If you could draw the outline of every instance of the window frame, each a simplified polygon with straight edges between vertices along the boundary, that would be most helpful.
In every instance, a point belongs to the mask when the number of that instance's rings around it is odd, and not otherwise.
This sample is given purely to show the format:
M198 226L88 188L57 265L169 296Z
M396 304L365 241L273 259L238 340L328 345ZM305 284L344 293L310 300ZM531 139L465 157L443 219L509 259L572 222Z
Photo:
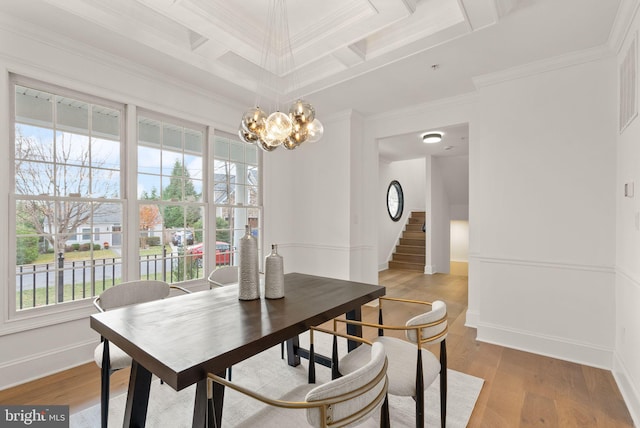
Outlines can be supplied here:
M118 229L122 254L121 281L133 280L140 278L139 253L135 251L138 245L137 235L139 230L137 187L137 155L138 135L137 122L139 114L158 118L197 129L204 129L203 152L202 204L205 208L203 221L205 234L203 241L215 248L216 236L216 205L213 197L215 137L220 136L241 143L237 136L215 128L212 123L200 123L183 119L185 113L175 112L175 116L144 108L125 98L120 102L101 97L69 85L65 82L63 86L9 71L5 76L8 105L6 110L9 132L9 142L5 149L9 176L13 176L4 187L7 191L8 207L0 216L7 216L8 238L12 249L16 249L16 202L18 196L29 197L29 195L17 195L15 189L16 85L30 87L59 96L68 97L92 104L96 104L115 109L120 113L119 134L120 149L119 158L119 198L108 201L120 204L122 211L121 223L111 225L110 230ZM16 253L9 250L6 257L0 264L6 263L9 283L0 297L0 302L5 307L0 325L0 336L59 324L86 318L95 312L91 297L55 304L39 306L28 310L16 310L16 283L15 279ZM257 205L228 205L228 208L259 209L259 248L263 250L264 224L263 195L264 191L263 174L263 152L257 149ZM216 252L210 250L205 254L205 273L212 269L206 266L216 266ZM187 287L197 286L203 288L207 286L206 277L181 283ZM73 229L72 234L78 244L82 235L81 230ZM96 230L91 230L92 237Z
M135 178L136 192L130 199L134 202L132 208L135 213L139 213L140 207L144 205L199 207L202 211L202 230L205 255L202 268L203 276L182 281L166 280L170 283L174 283L187 287L206 280L209 263L209 251L207 251L207 236L213 230L208 219L210 210L208 184L209 162L207 161L210 157L209 137L211 132L210 126L205 125L148 109L138 108L135 115L136 130L135 149L136 153L135 162L131 162L131 181ZM157 121L163 124L169 124L202 132L202 193L200 201L192 202L183 200L179 201L164 200L161 198L157 200L148 200L140 199L137 190L139 167L139 160L137 154L140 138L138 125L140 117ZM141 234L139 216L136 215L135 229L137 237ZM136 256L139 264L141 260L138 250ZM142 276L139 268L137 279ZM185 155L185 149L183 145L181 153ZM162 189L158 189L161 195ZM165 177L163 173L160 178Z
M127 170L125 153L127 141L126 127L127 111L126 104L107 99L76 90L13 73L8 73L9 104L9 160L10 182L8 187L9 201L7 209L9 230L8 238L12 251L8 252L7 262L9 280L3 294L7 301L7 310L3 316L3 322L0 328L0 335L7 334L65 322L78 319L94 312L91 297L19 310L16 304L16 291L15 273L16 260L17 218L16 205L18 200L45 200L49 201L78 200L89 203L105 201L100 198L65 196L42 197L35 195L16 194L16 143L16 86L25 86L58 96L72 98L76 100L109 108L119 112L119 124L118 129L120 137L119 164L118 172L120 176L118 198L107 199L108 203L120 205L123 219L126 214L126 185ZM76 230L76 243L83 232ZM126 256L124 251L122 255L123 265Z
M217 227L217 215L218 209L227 209L233 211L237 209L241 209L247 211L255 209L259 212L258 225L258 238L257 236L259 268L262 272L265 252L264 245L264 228L263 185L263 152L257 146L253 146L241 141L236 135L230 134L223 131L219 131L214 133L213 143L214 153L211 159L211 190L210 195L213 207L212 212L213 223L216 227L215 231L216 245L218 232ZM257 193L256 198L256 205L251 205L240 202L231 205L227 194L227 203L216 204L215 193L215 164L216 160L231 162L231 154L225 158L218 157L215 149L217 138L224 138L244 147L243 164L248 166L253 164L246 163L246 147L255 147L256 155L257 178L258 182L256 189ZM244 235L245 226L241 226L230 229L230 233L237 232L233 235ZM232 252L234 252L235 260L239 260L239 245L232 246ZM226 184L230 186L229 177L226 177ZM243 184L247 188L251 187L245 184Z

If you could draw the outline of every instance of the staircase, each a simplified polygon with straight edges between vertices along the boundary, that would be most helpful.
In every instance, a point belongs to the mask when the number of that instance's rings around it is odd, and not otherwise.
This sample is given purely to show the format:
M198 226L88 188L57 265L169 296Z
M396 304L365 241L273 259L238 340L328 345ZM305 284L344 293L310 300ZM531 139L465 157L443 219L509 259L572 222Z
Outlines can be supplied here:
M413 211L411 215L401 237L393 255L392 260L388 262L389 269L399 269L424 272L425 266L425 232L421 231L427 214L423 211Z

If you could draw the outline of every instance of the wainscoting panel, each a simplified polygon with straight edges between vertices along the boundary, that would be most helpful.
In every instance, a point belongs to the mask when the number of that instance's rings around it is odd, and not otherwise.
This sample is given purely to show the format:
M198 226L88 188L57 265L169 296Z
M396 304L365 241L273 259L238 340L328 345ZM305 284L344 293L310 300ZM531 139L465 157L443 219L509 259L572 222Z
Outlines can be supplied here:
M478 329L478 340L494 343L504 346L611 370L613 364L615 305L615 272L613 268L602 266L591 266L485 257L474 260L470 274L470 294L477 302L470 310ZM471 286L478 286L479 290L471 290Z

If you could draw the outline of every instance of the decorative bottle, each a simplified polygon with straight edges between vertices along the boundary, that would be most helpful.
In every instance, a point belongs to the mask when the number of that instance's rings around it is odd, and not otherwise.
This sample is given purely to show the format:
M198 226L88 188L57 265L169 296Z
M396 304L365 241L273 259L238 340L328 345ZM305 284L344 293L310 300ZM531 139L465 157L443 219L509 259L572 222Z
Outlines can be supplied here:
M239 246L239 300L254 300L260 298L259 275L258 253L257 240L251 234L250 225L245 225L245 235L240 239Z
M284 297L284 276L283 257L277 253L277 244L272 244L272 251L265 259L265 298L270 299L278 299Z

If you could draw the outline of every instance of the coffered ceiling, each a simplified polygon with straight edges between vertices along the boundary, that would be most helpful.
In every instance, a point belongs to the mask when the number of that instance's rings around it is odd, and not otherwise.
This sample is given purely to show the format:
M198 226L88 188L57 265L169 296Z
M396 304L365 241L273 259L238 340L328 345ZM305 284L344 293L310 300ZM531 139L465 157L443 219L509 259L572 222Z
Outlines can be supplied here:
M265 97L279 96L282 100L302 95L325 114L349 108L370 114L474 91L472 77L607 43L620 0L291 0L287 2L291 43L295 66L293 70L278 71L262 59L266 29L267 0L4 0L0 4L0 24L12 25L25 31L46 31L134 61L157 72L244 105L253 104L257 90ZM271 76L269 88L264 85L264 65ZM287 84L294 80L296 88Z
M321 117L349 109L370 115L474 92L476 77L591 48L607 46L619 6L627 0L288 0L289 26L295 69L280 71L262 59L268 0L0 0L0 27L65 41L69 47L77 44L130 61L146 69L223 100L240 112L256 102L256 91L268 99L278 96L283 102L300 95L313 104ZM448 153L465 153L464 141L457 126L448 145L463 145ZM417 135L406 135L407 141L417 141ZM264 85L265 75L271 76L269 85ZM294 88L287 84L292 81L298 82ZM400 144L400 135L392 143Z
M113 0L107 1L85 0L43 0L51 7L67 13L65 33L76 38L73 22L79 20L94 25L97 31L107 31L129 40L140 49L147 49L140 61L151 55L161 54L196 72L205 73L217 81L228 81L250 92L263 91L265 96L278 95L291 98L299 93L307 95L352 79L481 28L494 24L502 13L506 13L520 0L463 0L290 0L287 4L289 29L294 67L281 68L289 50L278 46L265 46L268 34L266 0ZM266 62L263 55L267 47L271 53ZM267 80L270 87L265 87L265 71L271 75ZM123 53L117 46L109 46L118 52ZM290 82L296 82L298 87L291 87Z

